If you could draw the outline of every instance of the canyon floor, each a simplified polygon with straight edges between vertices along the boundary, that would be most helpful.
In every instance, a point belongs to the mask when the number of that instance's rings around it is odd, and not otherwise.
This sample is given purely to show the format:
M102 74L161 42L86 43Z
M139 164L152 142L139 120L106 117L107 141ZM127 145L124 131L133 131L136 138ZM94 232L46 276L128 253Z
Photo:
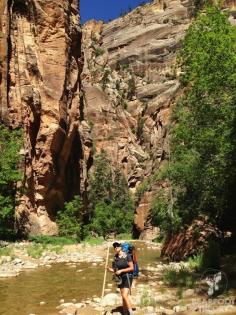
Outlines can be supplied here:
M69 300L58 297L58 304L54 313L42 313L49 315L59 315L57 314L74 315L79 314L84 315L113 314L115 315L122 314L121 301L119 292L112 280L111 274L107 273L104 298L101 300L102 289L101 285L103 281L108 243L98 245L80 244L63 246L63 248L56 248L51 247L51 252L48 247L42 254L40 258L32 258L29 254L29 248L33 244L26 242L21 243L7 245L14 251L14 256L0 256L0 268L1 286L7 277L12 277L16 279L19 274L23 275L24 280L24 273L29 275L29 270L34 269L33 274L38 268L47 269L64 264L66 269L74 270L74 275L82 275L86 276L93 270L98 272L100 278L93 285L96 289L96 295L91 289L91 296L83 299L77 296L75 289L74 299ZM183 262L178 263L164 262L159 258L148 263L144 258L147 259L145 250L150 250L150 253L159 253L161 244L152 243L136 242L138 250L139 248L140 264L140 274L139 278L134 280L131 293L131 298L134 308L134 314L140 315L145 314L155 314L170 315L172 314L191 315L195 314L230 315L236 314L236 308L235 304L236 294L236 290L230 289L222 295L212 299L205 295L199 293L197 284L194 288L186 288L172 287L165 282L163 276L166 269L171 268L178 271L181 266L188 266ZM40 304L39 311L34 315L41 315L45 306L51 302L45 299L38 304ZM110 248L110 263L112 259L112 248ZM85 268L83 264L87 264ZM89 285L89 277L87 282Z

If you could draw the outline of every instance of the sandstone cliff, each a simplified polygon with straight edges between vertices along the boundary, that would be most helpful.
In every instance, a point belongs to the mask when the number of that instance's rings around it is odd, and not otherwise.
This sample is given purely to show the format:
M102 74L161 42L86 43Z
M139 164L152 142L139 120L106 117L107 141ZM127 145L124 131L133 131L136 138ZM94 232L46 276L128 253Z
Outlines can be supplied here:
M136 9L127 15L107 24L100 22L90 21L83 27L83 41L84 67L82 75L82 86L84 98L84 109L85 119L91 128L91 137L98 153L103 147L114 164L122 168L127 177L130 188L134 193L141 189L145 182L158 172L159 167L168 159L169 152L168 135L168 127L172 100L179 89L178 76L175 69L176 52L185 33L190 23L194 8L194 1L178 1L155 1L151 4L145 5ZM153 197L158 192L158 186L150 183L145 192L138 197L135 218L136 233L141 237L148 237L147 228L152 230L148 218L150 207Z
M79 160L82 154L81 143L78 131L78 123L80 119L79 103L80 97L80 78L81 66L79 62L81 37L78 15L78 4L76 0L65 1L61 0L31 0L25 1L15 0L3 2L0 7L1 13L5 10L1 20L1 44L1 75L3 79L0 83L1 99L1 120L13 128L22 128L24 139L24 147L21 151L24 161L24 181L22 185L23 194L19 196L19 205L17 209L17 217L20 228L27 233L38 234L57 234L57 228L54 219L55 210L63 206L64 201L80 191L80 169Z
M168 137L168 130L172 105L179 90L178 71L175 66L177 51L196 10L196 5L201 5L201 1L189 0L156 0L149 4L137 8L125 16L106 24L94 21L86 22L81 33L79 23L78 4L77 0L13 0L3 0L0 5L0 120L12 128L22 128L24 139L24 146L21 151L23 159L24 178L19 195L19 205L17 209L17 219L19 227L24 233L39 234L56 234L55 214L63 205L66 200L70 200L76 194L81 194L86 205L87 200L88 176L92 169L94 152L98 153L102 148L106 150L114 166L119 166L125 173L131 190L136 196L135 231L140 238L153 237L156 232L150 224L149 211L151 203L159 188L154 179L160 167L168 161L170 153ZM234 14L235 0L227 0L224 6L232 8L231 22L235 23Z
M202 1L184 0L166 0L164 1L155 1L137 8L128 14L107 24L90 20L83 28L83 38L82 43L84 58L84 66L82 76L82 87L84 99L84 118L90 127L90 133L95 149L99 152L102 148L106 150L114 165L119 165L126 175L131 191L136 194L135 233L141 238L153 238L157 232L150 224L149 210L154 197L158 192L159 187L154 180L159 168L170 159L170 153L168 131L172 106L179 89L178 70L176 66L176 55L186 31L195 15L197 9L202 6ZM233 11L235 7L235 1L224 1L224 7L232 10L231 22L234 23Z

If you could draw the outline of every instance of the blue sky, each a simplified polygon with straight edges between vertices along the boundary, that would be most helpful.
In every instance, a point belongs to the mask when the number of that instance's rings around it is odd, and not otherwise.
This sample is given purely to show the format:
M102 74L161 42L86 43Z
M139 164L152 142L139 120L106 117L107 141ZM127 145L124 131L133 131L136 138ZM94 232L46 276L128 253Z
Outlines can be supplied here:
M81 23L83 23L90 19L103 20L106 22L110 19L114 19L119 16L120 16L121 12L123 12L128 9L137 7L140 3L146 2L146 3L151 1L149 0L80 0Z

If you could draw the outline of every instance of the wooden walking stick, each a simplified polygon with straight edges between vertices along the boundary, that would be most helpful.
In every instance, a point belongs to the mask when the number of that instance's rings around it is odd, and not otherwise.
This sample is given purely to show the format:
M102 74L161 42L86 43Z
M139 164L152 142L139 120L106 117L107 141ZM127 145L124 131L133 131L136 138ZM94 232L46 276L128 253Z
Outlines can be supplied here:
M106 259L105 270L104 275L103 286L102 291L102 295L101 299L103 299L104 295L105 287L106 278L107 270L109 255L109 251L110 245L108 242L107 254Z

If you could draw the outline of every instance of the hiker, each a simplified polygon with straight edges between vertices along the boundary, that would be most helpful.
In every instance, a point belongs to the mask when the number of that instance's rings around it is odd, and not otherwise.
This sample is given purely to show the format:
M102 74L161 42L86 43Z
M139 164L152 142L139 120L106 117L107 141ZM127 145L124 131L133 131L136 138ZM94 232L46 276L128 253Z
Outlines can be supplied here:
M115 242L114 241L113 246L115 252L114 261L112 267L113 268L108 267L108 270L114 273L117 278L117 275L119 280L120 278L120 282L118 285L122 298L124 313L125 314L129 313L127 314L131 315L133 314L132 309L131 303L128 295L131 290L131 287L133 278L133 274L134 266L133 261L131 255L126 253L127 252L122 251L122 246L119 242Z

